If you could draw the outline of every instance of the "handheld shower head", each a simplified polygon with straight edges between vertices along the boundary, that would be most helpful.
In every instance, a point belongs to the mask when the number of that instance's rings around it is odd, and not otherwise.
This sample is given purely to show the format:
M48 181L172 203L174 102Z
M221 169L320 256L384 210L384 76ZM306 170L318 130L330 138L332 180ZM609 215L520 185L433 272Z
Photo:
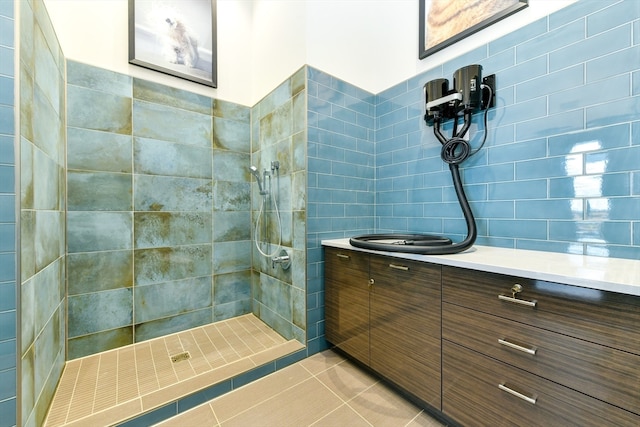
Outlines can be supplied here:
M260 175L257 168L254 165L250 166L250 170L251 174L255 177L258 185L259 191L261 195L265 195L266 193L263 189L261 180Z

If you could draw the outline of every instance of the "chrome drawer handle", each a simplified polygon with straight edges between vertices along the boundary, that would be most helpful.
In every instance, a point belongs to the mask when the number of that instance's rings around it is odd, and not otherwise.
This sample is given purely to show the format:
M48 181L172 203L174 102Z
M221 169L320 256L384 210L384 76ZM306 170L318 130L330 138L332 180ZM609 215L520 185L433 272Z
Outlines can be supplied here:
M338 254L335 255L339 258L345 259L349 259L350 257L350 256L338 253Z
M506 384L499 384L498 386L500 390L502 390L527 402L531 404L535 405L537 400L537 397L531 397L524 395L524 394L517 391L512 388L506 386Z
M531 301L519 299L505 295L498 295L498 299L502 300L503 301L514 303L531 307L536 307L537 303L536 299Z
M530 348L513 343L503 339L498 339L499 344L509 347L528 354L535 355L537 351L537 347L532 347Z
M409 267L401 265L391 264L389 264L389 267L395 269L404 271L408 271L409 269Z

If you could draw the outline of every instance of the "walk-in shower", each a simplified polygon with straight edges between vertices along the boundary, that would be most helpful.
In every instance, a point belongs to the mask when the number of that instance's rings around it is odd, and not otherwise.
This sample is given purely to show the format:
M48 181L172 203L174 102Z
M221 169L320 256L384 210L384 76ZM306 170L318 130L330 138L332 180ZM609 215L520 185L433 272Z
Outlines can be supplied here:
M255 223L254 234L254 241L256 248L261 255L271 260L273 268L278 264L285 270L290 267L290 257L286 250L282 248L282 220L278 205L279 200L279 173L280 165L278 161L272 161L270 165L270 170L265 168L261 177L257 167L250 165L250 172L255 178L261 198L261 203ZM274 197L272 189L272 181L275 177L277 193ZM272 227L269 219L269 213L275 214L275 223ZM273 236L272 229L275 228L275 236ZM270 237L278 242L269 241Z

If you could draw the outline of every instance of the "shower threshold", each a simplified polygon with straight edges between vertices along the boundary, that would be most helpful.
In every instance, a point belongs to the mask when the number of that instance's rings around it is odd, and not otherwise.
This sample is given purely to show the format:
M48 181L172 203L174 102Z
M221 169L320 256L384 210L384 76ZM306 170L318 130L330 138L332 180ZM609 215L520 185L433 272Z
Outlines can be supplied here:
M172 403L182 412L180 401L198 392L203 392L227 382L231 388L230 380L242 374L304 348L298 340L287 340L274 331L252 314L248 314L165 336L73 360L67 362L44 425L49 427L60 426L116 425Z

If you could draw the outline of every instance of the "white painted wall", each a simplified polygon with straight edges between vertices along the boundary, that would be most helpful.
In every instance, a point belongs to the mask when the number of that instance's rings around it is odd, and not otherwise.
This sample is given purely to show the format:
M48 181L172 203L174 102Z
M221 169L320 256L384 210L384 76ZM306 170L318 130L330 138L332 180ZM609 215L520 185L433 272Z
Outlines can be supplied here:
M175 87L197 93L246 105L252 105L253 96L251 84L252 74L252 41L251 36L253 3L248 0L218 0L218 88L216 89L142 68L128 63L128 0L44 0L65 56L69 59Z
M308 46L306 34L306 26L305 13L308 3L304 0L253 0L252 41L253 56L252 61L252 77L251 81L253 90L252 106L253 105L305 64Z
M528 8L423 60L418 60L418 0L218 0L218 88L214 89L128 64L128 0L44 0L67 58L194 92L250 106L254 104L304 64L308 64L374 93L385 89L538 19L571 3L576 0L530 0Z

